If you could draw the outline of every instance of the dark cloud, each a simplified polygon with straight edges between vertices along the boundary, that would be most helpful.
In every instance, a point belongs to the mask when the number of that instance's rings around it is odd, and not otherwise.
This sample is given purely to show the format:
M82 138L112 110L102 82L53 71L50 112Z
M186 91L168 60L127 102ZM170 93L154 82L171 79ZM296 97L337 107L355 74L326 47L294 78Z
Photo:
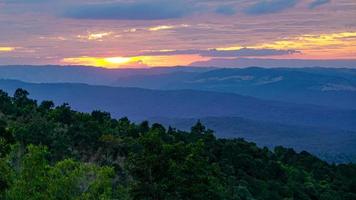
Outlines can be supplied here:
M330 2L330 0L315 0L309 4L309 8L312 9L313 9L322 5L326 4Z
M273 13L277 13L287 9L293 7L297 4L299 0L263 0L256 3L254 4L246 9L245 8L245 13L251 15L260 15Z
M157 52L158 51L148 52L147 52L142 55L148 55L152 56L161 55L178 55L197 54L206 57L237 57L258 56L264 56L283 55L287 55L291 54L300 53L299 51L293 50L286 50L264 49L260 49L242 48L244 49L234 50L218 50L214 49L210 50L177 50L173 51Z
M228 16L236 14L236 9L233 7L228 5L224 5L222 6L218 6L220 7L216 8L215 12L219 14Z
M191 5L180 2L168 1L159 0L159 1L153 0L155 1L151 1L125 2L105 3L97 4L89 4L78 6L71 7L66 10L63 15L66 17L78 19L87 19L110 20L110 19L117 20L156 20L169 19L180 18L188 14L192 11Z

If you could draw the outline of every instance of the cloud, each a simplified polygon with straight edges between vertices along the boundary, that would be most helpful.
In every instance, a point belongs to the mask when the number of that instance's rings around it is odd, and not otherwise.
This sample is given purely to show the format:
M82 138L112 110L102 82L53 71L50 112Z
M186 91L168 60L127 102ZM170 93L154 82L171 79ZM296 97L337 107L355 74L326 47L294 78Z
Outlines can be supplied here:
M187 24L181 24L179 25L164 25L156 26L148 28L149 31L156 31L167 30L179 28L185 28L191 26Z
M218 6L220 7L216 8L215 12L222 15L229 16L236 14L236 9L233 7L228 5L224 5L222 6Z
M330 0L315 0L309 4L309 8L312 9L316 8L322 5L326 4L330 2Z
M157 56L162 55L185 55L194 54L199 55L205 57L241 57L258 56L256 57L263 56L285 55L300 53L299 51L293 50L287 50L265 49L261 49L241 48L243 49L233 50L218 50L214 49L206 50L173 50L155 51L151 51L145 52L141 55Z
M5 3L6 4L25 4L38 3L42 3L50 1L48 0L2 0L1 2Z
M304 34L297 36L291 37L287 37L281 40L271 41L271 42L252 45L245 47L248 49L270 49L287 50L291 49L303 51L307 50L311 50L315 53L319 51L325 53L326 49L333 53L340 52L348 52L352 53L355 45L356 45L356 32L335 32L337 33L313 34ZM231 46L227 47L217 48L217 50L225 51L230 50L239 50L245 48L238 45L236 46Z
M273 67L271 68L280 67L291 67L289 68L296 67L294 68L301 67L313 67L317 66L320 67L343 68L348 67L352 67L356 66L356 60L316 60L294 59L256 59L242 58L230 59L221 58L217 59L213 59L206 61L198 61L191 64L191 66L198 66L219 67L223 66L228 67L249 67L253 66L266 67Z
M63 15L69 18L81 19L112 20L156 20L171 19L180 18L186 15L191 13L192 9L192 5L181 3L183 2L156 0L132 2L117 2L109 3L93 4L89 4L78 6L71 7L66 10Z
M245 8L245 13L251 15L260 15L273 13L277 13L287 9L293 7L297 4L299 0L264 0L254 4L246 9Z
M162 26L157 26L149 28L150 31L156 31L165 30L174 29L174 26L168 25L160 25Z
M78 35L77 38L89 40L101 40L106 37L110 36L114 33L112 32L98 32L96 33L89 33L86 35Z

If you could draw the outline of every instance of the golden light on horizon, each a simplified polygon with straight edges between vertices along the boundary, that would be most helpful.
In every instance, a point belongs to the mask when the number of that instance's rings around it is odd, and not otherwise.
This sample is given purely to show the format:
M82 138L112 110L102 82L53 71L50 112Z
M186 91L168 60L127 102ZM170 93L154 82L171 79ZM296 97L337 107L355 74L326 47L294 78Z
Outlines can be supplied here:
M131 62L133 62L132 58L126 57L107 57L107 58L83 56L81 57L65 58L60 61L63 63L74 65L85 65L102 67L111 68L117 68L123 65L128 65L128 66L132 64Z
M298 37L296 37L289 39L284 40L276 41L272 43L268 43L262 44L256 47L263 48L286 49L297 49L295 50L310 49L331 46L354 46L355 48L356 42L356 32L343 32L341 33L323 34L317 35L309 34L305 34Z
M10 52L15 50L15 47L4 47L0 46L0 52Z
M197 55L170 55L168 56L147 56L125 57L93 57L87 56L67 58L62 59L61 62L62 63L73 65L85 65L101 67L108 68L118 68L127 67L131 68L140 67L153 67L158 66L162 67L177 66L184 66L189 65L194 62L201 61L206 61L210 59L208 58Z
M110 63L117 64L124 64L129 62L133 59L132 58L126 57L111 57L107 58L104 58L104 60Z
M231 50L239 50L243 48L256 49L265 49L288 50L297 50L303 53L298 55L295 54L282 56L290 59L291 57L298 58L313 58L317 59L330 57L341 58L355 58L356 50L356 32L339 32L341 33L321 34L305 34L295 37L287 38L280 40L253 45L241 46L239 45L227 47L216 48L216 50L222 50L226 51ZM277 56L271 56L281 58L283 57Z

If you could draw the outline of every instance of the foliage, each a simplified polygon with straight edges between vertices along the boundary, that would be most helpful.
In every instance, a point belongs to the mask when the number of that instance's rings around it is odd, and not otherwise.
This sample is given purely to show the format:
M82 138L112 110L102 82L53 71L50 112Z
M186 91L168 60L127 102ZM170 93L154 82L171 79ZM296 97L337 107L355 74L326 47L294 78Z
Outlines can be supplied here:
M74 199L78 200L105 199L133 200L138 199L168 199L172 200L191 199L262 200L294 199L319 200L338 199L356 199L356 166L352 164L329 164L306 152L297 153L292 149L277 147L272 151L266 148L261 148L242 139L216 139L212 130L208 130L199 121L188 133L171 128L167 129L159 124L150 125L146 122L135 124L124 118L118 120L111 118L110 114L102 111L94 111L90 114L73 111L67 103L55 108L52 101L44 101L38 105L36 101L29 99L26 91L19 89L12 98L0 90L0 199L11 200Z

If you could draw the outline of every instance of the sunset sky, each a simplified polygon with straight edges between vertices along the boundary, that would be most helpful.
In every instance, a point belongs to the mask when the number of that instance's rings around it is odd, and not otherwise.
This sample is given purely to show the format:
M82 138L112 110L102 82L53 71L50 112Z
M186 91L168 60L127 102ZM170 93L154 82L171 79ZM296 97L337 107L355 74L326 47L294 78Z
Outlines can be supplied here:
M235 59L277 59L328 60L356 60L356 0L350 0L0 0L0 65L27 64L91 65L111 68L122 67L143 67L189 65L221 65Z

